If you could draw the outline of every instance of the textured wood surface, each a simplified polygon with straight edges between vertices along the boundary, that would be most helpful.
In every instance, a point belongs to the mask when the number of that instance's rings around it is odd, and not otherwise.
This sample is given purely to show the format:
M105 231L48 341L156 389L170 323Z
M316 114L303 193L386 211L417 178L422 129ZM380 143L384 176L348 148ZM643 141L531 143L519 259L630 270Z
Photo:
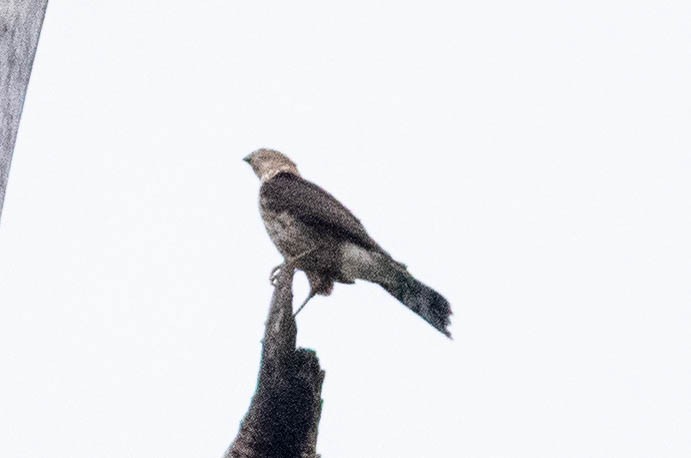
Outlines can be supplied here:
M48 0L0 0L0 217L1 217L11 161L21 114L39 37Z
M315 458L318 427L321 411L321 390L324 374L314 351L296 347L296 325L292 313L292 287L293 271L284 269L279 276L270 306L263 342L260 372L255 393L237 436L226 453L226 458L247 457L290 457Z

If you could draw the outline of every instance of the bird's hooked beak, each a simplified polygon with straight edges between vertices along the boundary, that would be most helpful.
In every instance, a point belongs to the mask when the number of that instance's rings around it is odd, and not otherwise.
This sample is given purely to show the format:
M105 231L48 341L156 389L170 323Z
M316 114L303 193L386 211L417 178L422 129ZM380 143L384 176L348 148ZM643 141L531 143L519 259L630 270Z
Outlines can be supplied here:
M251 162L251 154L247 155L247 156L243 158L243 161L247 162L249 165Z

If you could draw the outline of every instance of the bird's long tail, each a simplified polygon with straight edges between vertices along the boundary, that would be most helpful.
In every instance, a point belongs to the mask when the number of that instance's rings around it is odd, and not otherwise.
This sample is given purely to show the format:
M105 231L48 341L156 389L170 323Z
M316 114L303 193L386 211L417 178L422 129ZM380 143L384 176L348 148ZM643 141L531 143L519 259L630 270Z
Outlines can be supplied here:
M376 268L370 271L368 277L363 279L377 283L406 306L448 337L452 337L447 328L450 323L451 308L449 302L440 294L416 279L408 272L404 265L399 263L391 258L377 253L376 260Z

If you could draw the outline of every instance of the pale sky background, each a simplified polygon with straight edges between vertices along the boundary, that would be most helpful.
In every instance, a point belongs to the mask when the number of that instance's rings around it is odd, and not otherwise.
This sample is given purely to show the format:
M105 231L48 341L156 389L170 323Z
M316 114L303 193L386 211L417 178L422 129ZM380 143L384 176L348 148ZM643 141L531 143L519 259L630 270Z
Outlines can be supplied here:
M326 372L318 449L325 458L490 457L560 458L565 457L691 457L691 3L687 1L269 2L139 0L111 2L75 1L49 3L16 147L0 231L0 449L2 457L112 458L220 457L234 437L255 387L263 327L272 290L266 277L281 259L264 231L257 209L258 180L241 158L259 146L279 149L295 160L304 176L327 188L358 215L374 238L422 280L439 290L452 303L454 341L448 341L376 285L337 286L332 297L315 299L299 317L299 344L315 349ZM302 274L295 285L297 300L308 292Z

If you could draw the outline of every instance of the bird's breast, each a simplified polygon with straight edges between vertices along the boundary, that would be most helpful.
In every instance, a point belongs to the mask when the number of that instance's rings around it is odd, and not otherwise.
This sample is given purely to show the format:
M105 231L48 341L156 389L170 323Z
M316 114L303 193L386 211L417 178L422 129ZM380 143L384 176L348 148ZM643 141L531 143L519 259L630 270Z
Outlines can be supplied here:
M288 258L296 256L310 249L314 246L314 238L311 230L288 212L274 212L262 209L262 218L269 236L278 249L284 257Z

